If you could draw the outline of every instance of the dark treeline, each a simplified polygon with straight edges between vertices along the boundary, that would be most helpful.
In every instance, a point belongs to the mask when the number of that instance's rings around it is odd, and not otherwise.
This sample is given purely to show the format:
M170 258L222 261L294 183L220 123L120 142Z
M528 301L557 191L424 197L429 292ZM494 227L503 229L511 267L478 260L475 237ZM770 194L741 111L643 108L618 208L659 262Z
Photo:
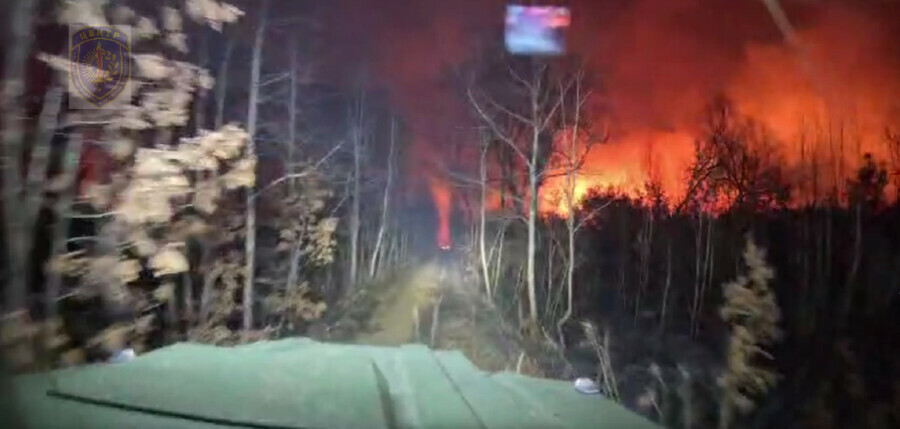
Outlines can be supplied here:
M744 260L748 239L765 250L765 262L775 275L768 283L776 297L775 318L781 333L777 342L749 361L766 372L777 373L777 382L771 391L747 389L753 405L732 424L736 427L859 427L888 428L900 424L900 375L896 359L900 317L900 237L897 223L900 207L888 185L894 175L890 161L864 154L856 171L813 198L802 197L820 184L790 181L785 165L772 152L764 153L765 133L748 131L757 126L734 110L726 99L711 101L704 134L697 138L695 160L685 179L689 193L679 201L663 193L658 183L648 182L640 196L626 196L614 190L595 189L578 206L575 218L585 221L578 234L574 275L574 315L556 339L553 328L565 310L566 217L544 216L540 229L537 278L541 323L548 341L562 347L570 365L549 370L559 376L601 374L604 356L594 356L580 321L590 321L609 337L609 359L616 376L615 389L622 402L671 427L714 427L721 424L719 409L725 393L719 380L731 371L728 358L735 335L721 315L726 307L725 285L742 275L755 276ZM502 217L489 220L488 243L506 245L495 296L507 315L525 325L521 256L525 247L525 227ZM472 272L478 271L477 252L473 252ZM753 335L752 325L744 332Z

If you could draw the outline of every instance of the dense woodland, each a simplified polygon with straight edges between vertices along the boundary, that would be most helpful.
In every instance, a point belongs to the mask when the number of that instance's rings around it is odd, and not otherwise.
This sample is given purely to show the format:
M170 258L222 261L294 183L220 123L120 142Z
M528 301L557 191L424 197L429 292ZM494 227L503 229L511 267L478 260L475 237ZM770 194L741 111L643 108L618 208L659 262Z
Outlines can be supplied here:
M366 85L363 76L346 90L316 81L315 45L303 42L316 33L309 21L316 10L300 4L290 16L272 17L267 2L246 10L216 1L190 1L161 6L139 2L23 1L7 12L15 42L4 52L5 82L13 91L4 105L5 154L9 166L4 177L5 303L7 322L26 366L98 360L127 344L142 350L181 340L227 343L301 333L333 303L407 260L413 232L400 229L402 214L390 214L404 201L392 196L402 179L400 157L407 139L401 118L388 107L383 91ZM71 110L69 101L78 94L68 94L68 59L63 55L68 25L131 25L133 41L133 96L106 110ZM266 44L273 39L293 40L292 55L265 53ZM36 347L44 355L35 360L29 343L47 336L47 347Z
M359 63L347 79L328 79L327 49L316 42L323 31L315 2L186 0L182 2L16 0L0 16L7 25L2 51L3 207L3 347L13 370L33 371L100 361L126 346L142 352L183 340L225 345L299 335L341 340L331 326L377 286L438 254L433 203L414 194L414 184L432 179L410 164L413 137L407 116ZM773 135L723 96L712 98L698 117L693 163L684 173L685 195L667 195L653 178L637 194L596 188L583 200L575 197L587 152L612 138L608 120L595 112L594 96L603 92L601 72L587 69L577 57L543 59L510 57L495 43L482 43L465 62L448 67L446 83L470 112L466 135L434 171L454 187L453 257L462 282L501 323L542 377L595 376L609 397L671 428L740 427L896 427L900 422L900 375L894 355L900 334L900 259L897 192L900 187L900 127L884 130L885 158L851 151L854 137L836 123L808 129L808 156L790 165L779 157ZM67 25L131 25L133 93L108 110L80 110L69 107ZM557 213L540 209L547 198L567 209ZM552 178L564 184L553 192L544 186Z

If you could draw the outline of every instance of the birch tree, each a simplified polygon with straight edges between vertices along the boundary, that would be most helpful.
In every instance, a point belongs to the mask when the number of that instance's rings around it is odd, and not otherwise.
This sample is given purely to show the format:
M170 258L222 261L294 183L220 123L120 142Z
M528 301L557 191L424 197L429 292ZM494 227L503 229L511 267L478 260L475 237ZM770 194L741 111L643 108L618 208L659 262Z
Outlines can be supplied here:
M573 315L574 281L576 263L576 238L578 231L583 225L583 221L579 219L578 203L576 193L579 177L579 173L592 146L605 140L606 136L600 140L596 140L589 135L581 141L579 132L584 124L582 111L590 95L590 91L584 91L584 70L579 70L574 77L574 100L571 123L566 116L566 108L561 111L563 118L561 122L563 130L560 134L559 143L565 175L565 183L563 195L567 213L565 219L567 236L566 281L566 310L556 323L560 344L565 345L563 327ZM557 82L560 87L560 97L564 98L567 92L561 87L565 82ZM596 211L589 214L584 218L591 218ZM562 105L567 104L563 98Z
M245 253L246 262L244 277L243 302L243 329L245 333L245 341L253 328L254 289L255 270L256 230L256 193L249 193L246 199L246 230ZM252 154L256 153L255 134L257 130L258 104L263 43L266 29L269 0L263 0L259 13L254 39L251 68L250 87L250 93L248 102L247 131L249 138L248 151Z
M397 121L396 117L392 117L389 141L389 149L387 161L387 174L382 203L381 218L374 248L370 261L369 274L370 279L375 277L379 257L386 230L388 226L388 218L391 192L392 188L395 150L397 135Z
M536 328L539 324L539 309L537 304L536 277L537 230L539 219L540 188L546 178L555 136L560 129L563 110L572 109L572 105L565 105L567 98L561 95L572 90L575 75L565 61L551 64L537 59L520 60L504 58L502 61L477 65L478 71L466 89L466 96L477 118L488 127L492 135L501 144L511 149L524 167L527 178L527 207L524 216L527 227L527 240L525 278L528 303L528 320Z
M490 149L490 138L482 132L479 154L479 177L480 193L479 216L479 250L483 281L486 295L490 300L492 297L492 287L491 282L489 257L486 250L487 210L488 174L488 153ZM498 269L500 262L498 259Z
M348 288L353 289L357 286L358 278L360 251L360 239L361 221L360 217L361 191L361 174L364 138L365 138L366 105L365 92L361 89L350 115L350 138L352 146L353 165L351 183L351 203L350 222L349 255Z

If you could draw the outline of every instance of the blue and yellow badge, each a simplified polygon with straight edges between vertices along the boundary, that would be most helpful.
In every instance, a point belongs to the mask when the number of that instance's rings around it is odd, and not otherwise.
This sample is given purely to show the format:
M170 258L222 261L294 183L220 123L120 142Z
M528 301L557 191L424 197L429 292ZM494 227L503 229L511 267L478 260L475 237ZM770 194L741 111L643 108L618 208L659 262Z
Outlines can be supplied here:
M124 31L111 27L87 27L71 33L70 42L70 77L71 83L78 93L87 101L96 107L101 108L123 93L131 74L131 61L129 35Z

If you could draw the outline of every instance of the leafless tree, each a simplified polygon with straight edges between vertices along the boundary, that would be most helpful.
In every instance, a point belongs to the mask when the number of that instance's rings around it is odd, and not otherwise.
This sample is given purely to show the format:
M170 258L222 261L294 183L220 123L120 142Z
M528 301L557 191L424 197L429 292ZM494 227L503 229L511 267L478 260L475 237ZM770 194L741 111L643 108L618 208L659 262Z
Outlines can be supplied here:
M254 287L255 275L256 227L256 193L250 192L246 199L246 217L245 264L243 299L243 328L245 341L249 339L249 335L253 328ZM255 137L257 128L261 65L263 60L263 44L267 23L269 0L263 0L259 13L254 39L251 67L251 75L249 84L250 92L248 103L247 130L249 137L248 149L252 155L256 153Z
M567 235L567 256L565 260L566 304L565 311L556 324L559 337L560 344L564 346L565 342L562 328L571 319L573 312L574 290L574 279L577 260L576 255L576 240L578 231L584 225L583 220L578 218L580 214L576 193L579 177L579 173L583 166L587 155L593 145L604 141L609 136L605 132L600 141L589 133L584 133L586 138L579 133L585 125L583 111L591 93L584 89L585 74L583 70L579 70L574 77L573 90L574 103L570 112L564 107L561 111L563 128L560 140L563 167L565 172L565 186L563 192L566 214L565 220ZM568 91L562 88L563 82L559 82L560 88L559 93L562 98L566 97ZM563 98L562 103L566 107L567 103ZM585 217L591 217L595 213L590 213ZM571 118L566 116L567 112L571 114Z
M353 167L352 171L351 194L350 231L349 256L348 287L352 290L357 286L360 254L361 209L362 189L362 163L364 139L366 138L366 101L365 92L361 89L350 115L350 137L352 148Z
M527 171L527 207L525 217L527 228L527 242L525 278L528 301L528 320L536 327L539 323L539 309L537 304L536 281L537 226L541 186L546 178L555 136L561 128L562 110L571 109L572 105L564 105L566 98L562 94L572 91L575 79L567 64L551 64L535 59L523 61L510 61L503 59L500 63L484 64L486 73L480 73L469 82L466 89L467 98L476 116L490 131L492 137L512 151Z
M389 140L389 149L387 161L387 176L383 193L383 197L381 215L381 220L378 229L376 240L370 261L369 272L369 277L373 279L376 275L380 254L386 231L388 227L388 219L392 190L395 149L397 137L397 120L394 116L391 120L391 128Z

